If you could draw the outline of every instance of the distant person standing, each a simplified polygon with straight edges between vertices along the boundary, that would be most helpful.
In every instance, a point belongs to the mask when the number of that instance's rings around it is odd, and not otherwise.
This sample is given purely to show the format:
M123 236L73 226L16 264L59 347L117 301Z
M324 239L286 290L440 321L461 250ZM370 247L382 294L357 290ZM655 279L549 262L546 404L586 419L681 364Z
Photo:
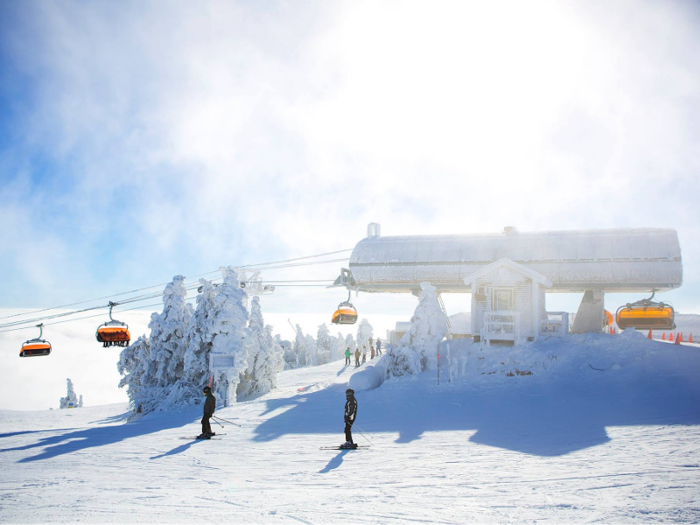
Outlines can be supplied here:
M378 337L376 345L377 352L377 355L382 355L381 348L381 341Z
M351 354L350 347L347 347L346 351L345 352L345 366L350 365L350 360Z
M346 441L340 448L354 449L358 447L353 441L351 432L351 428L355 420L357 413L357 401L354 396L354 389L346 389L346 402L344 415L345 429L345 435Z
M375 350L374 346L370 344L370 355L372 361L375 357Z
M365 346L363 346L362 353L362 364L366 363L366 356L367 350Z
M216 405L216 399L209 386L204 386L203 392L206 397L203 410L203 417L201 421L202 427L202 433L196 439L210 439L214 434L211 429L210 421L209 421L215 411Z
M360 366L360 352L359 348L356 348L355 355L355 362L356 360L355 366L358 367Z

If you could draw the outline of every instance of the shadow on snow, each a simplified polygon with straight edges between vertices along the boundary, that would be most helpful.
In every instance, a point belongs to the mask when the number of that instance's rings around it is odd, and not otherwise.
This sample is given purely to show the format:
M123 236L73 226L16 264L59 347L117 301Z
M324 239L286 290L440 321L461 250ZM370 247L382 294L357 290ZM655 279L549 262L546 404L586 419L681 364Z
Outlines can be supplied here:
M339 467L343 462L344 457L350 450L342 450L333 458L330 461L323 469L318 472L321 473L327 473Z
M200 418L196 414L196 410L188 409L178 413L156 414L130 423L74 430L60 434L40 438L34 443L17 447L0 449L0 453L29 450L43 448L40 453L21 459L18 463L24 463L48 459L67 454L88 450L92 448L108 445L129 439L142 437L171 428L178 428L195 422ZM180 447L158 457L176 454L178 449L184 450L189 447ZM46 432L55 432L55 429L51 429Z
M619 382L616 376L592 372L577 383L541 381L533 377L517 378L495 378L493 387L476 389L463 382L438 386L423 377L388 381L381 388L367 392L357 392L358 416L353 431L356 441L362 439L360 429L369 434L380 432L399 434L396 443L404 444L419 440L425 432L456 431L473 432L470 437L454 437L455 444L470 442L542 456L557 456L609 442L606 426L655 425L700 425L700 388L692 375L654 378L645 377ZM270 441L287 434L332 434L343 442L344 384L337 384L323 390L267 401L266 413L283 410L255 428L254 441ZM321 472L328 472L343 462L340 454Z

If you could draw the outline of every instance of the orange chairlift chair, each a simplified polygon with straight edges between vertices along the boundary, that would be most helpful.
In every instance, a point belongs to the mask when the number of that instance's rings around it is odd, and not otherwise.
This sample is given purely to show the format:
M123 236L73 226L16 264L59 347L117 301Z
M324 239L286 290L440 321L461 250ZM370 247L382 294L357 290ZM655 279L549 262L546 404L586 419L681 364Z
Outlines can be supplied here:
M616 315L616 323L621 331L629 327L637 329L672 330L676 328L675 321L675 312L671 305L666 303L653 301L655 290L650 298L627 304L618 308Z
M336 324L354 324L357 320L358 315L356 310L350 302L350 296L351 292L349 292L348 300L339 304L338 309L334 312L331 323Z
M106 322L99 326L96 332L96 338L98 342L103 343L103 347L116 346L125 347L129 345L130 339L130 335L127 324L113 319L112 316L112 308L118 304L110 301L109 304L110 309L109 312L110 321Z
M52 348L50 343L48 341L41 339L43 332L43 324L36 325L40 329L40 333L37 338L25 341L23 344L19 354L20 357L48 356L51 352Z

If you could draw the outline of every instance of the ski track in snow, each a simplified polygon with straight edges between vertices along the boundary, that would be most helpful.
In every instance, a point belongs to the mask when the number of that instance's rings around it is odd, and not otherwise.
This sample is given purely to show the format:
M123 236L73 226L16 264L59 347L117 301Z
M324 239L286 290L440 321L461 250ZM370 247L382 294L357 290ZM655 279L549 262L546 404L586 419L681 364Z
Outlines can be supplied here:
M339 444L343 439L344 388L355 369L338 363L280 373L277 391L217 412L222 418L235 419L242 427L225 426L227 435L216 441L183 441L178 438L199 433L199 409L180 414L158 414L125 425L126 404L66 410L34 412L0 411L0 522L154 522L305 523L416 523L461 524L467 522L700 522L700 397L697 389L668 390L679 379L659 380L646 398L620 400L621 392L606 375L592 371L587 384L542 385L529 378L509 378L481 390L463 381L437 387L432 376L388 381L378 390L358 393L358 424L369 435L372 448L354 451L321 451L318 446ZM368 443L356 426L354 434L357 443ZM658 407L648 399L664 398Z

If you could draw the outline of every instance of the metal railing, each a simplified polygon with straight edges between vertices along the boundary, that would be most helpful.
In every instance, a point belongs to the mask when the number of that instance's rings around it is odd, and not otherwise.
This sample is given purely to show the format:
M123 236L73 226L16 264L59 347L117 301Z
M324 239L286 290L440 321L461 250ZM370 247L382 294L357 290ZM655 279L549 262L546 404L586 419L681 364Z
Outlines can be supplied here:
M558 337L562 338L567 336L569 332L569 312L545 312L546 318L542 324L542 329L541 331L543 336Z
M518 312L510 311L486 311L484 314L484 321L482 329L480 330L481 340L490 345L491 341L510 341L517 343L520 338L520 316Z

